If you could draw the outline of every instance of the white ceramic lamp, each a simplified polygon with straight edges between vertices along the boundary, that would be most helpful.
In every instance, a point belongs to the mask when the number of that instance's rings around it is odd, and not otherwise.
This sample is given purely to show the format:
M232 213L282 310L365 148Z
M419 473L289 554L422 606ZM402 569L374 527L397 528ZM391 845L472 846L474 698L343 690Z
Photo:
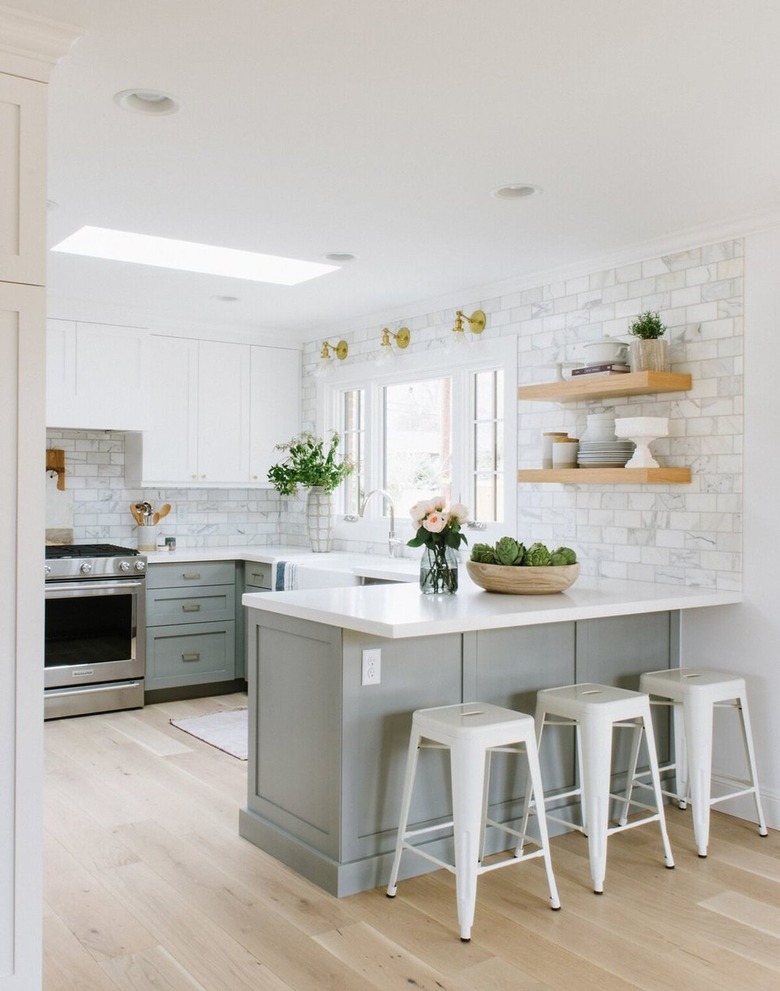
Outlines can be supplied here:
M636 446L633 456L626 464L625 468L654 468L660 466L650 453L649 446L654 440L668 435L668 418L656 417L631 417L615 419L615 433L618 438L632 440Z

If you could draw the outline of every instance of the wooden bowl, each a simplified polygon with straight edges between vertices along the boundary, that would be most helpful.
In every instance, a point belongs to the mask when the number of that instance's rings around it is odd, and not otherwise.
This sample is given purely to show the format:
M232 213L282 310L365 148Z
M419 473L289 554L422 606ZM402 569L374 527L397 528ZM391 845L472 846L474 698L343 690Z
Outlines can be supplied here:
M538 595L562 592L571 586L580 573L580 565L538 567L493 565L480 563L469 560L466 564L468 573L475 584L487 591L507 594Z

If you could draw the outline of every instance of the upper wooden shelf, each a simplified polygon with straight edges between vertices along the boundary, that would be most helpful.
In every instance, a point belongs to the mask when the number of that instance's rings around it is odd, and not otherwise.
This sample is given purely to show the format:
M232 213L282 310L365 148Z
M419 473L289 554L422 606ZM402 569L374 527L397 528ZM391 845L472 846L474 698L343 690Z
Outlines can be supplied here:
M689 390L692 384L691 374L685 373L643 371L609 376L575 376L567 380L520 386L518 390L518 400L545 400L557 402L570 402Z

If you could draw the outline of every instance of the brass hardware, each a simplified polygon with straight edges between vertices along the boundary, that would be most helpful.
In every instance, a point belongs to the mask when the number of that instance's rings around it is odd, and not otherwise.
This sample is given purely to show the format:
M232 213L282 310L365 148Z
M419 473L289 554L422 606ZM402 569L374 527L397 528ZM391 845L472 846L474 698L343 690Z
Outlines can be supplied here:
M410 342L411 335L409 329L405 327L401 327L396 333L387 328L383 328L380 347L392 347L391 337L399 349L406 349Z
M344 360L348 354L348 343L343 339L334 344L327 341L323 341L320 357L322 361L332 360L333 355L331 354L331 350L339 360Z
M464 320L468 325L468 329L474 334L478 334L482 333L486 326L487 319L484 311L478 309L473 312L471 316L467 316L460 310L456 311L456 315L455 323L452 329L453 333L465 333Z

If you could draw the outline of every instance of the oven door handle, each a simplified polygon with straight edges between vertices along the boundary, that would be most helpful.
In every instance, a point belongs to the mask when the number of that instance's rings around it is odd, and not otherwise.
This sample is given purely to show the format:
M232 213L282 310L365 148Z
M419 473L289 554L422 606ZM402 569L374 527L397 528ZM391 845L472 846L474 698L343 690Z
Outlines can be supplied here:
M144 585L144 579L132 579L117 581L94 581L50 582L45 584L45 598L53 598L83 597L110 594L125 594L142 589Z

